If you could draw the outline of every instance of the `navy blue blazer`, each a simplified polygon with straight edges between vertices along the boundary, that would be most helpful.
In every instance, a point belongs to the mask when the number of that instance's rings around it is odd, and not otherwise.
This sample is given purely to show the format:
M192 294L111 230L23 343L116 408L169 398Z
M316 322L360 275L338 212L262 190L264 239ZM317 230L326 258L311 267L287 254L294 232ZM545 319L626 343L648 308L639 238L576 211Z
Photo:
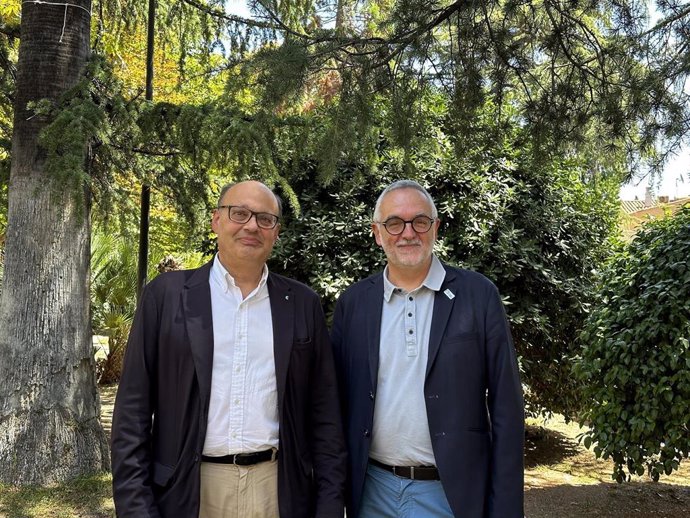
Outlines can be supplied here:
M113 415L112 448L113 493L117 515L123 518L170 518L199 516L200 464L207 423L214 347L209 274L210 262L198 269L166 273L155 278L144 290L129 338ZM304 284L269 272L267 283L273 328L279 413L278 490L280 518L342 518L345 479L345 449L338 406L337 386L327 328L318 296Z
M524 440L524 407L516 355L504 310L497 288L481 274L444 265L446 275L442 286L435 296L429 343L429 353L424 390L431 441L443 488L454 515L459 518L522 518L524 488L523 458ZM353 285L342 294L336 306L331 336L336 364L347 443L349 451L348 465L347 518L358 518L367 466L376 397L383 293L383 275L379 273Z

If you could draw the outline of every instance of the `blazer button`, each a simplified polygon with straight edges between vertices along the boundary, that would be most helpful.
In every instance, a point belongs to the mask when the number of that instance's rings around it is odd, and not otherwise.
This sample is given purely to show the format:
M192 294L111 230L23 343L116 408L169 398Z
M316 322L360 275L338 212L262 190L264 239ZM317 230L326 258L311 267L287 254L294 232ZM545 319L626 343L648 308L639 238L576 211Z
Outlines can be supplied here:
M365 438L370 436L370 431L367 429L365 429L363 434Z
M370 391L369 393L369 397L373 402L374 398L374 394L373 391Z

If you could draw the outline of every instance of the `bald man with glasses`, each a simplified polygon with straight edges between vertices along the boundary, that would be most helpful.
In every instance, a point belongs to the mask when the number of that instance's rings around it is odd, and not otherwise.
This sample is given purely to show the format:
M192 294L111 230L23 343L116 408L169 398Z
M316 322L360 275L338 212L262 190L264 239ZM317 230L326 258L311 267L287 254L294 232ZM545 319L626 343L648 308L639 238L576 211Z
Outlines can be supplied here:
M121 518L342 518L344 502L345 454L331 346L319 297L303 284L268 271L266 263L280 231L281 200L261 182L250 181L224 186L210 224L217 237L218 254L200 269L165 273L150 282L143 292L130 335L115 405L112 430L113 493L117 515Z
M348 452L347 518L523 518L523 456L524 422L523 400L517 360L506 316L496 287L480 274L441 263L432 252L439 227L438 211L430 194L415 181L402 180L389 185L377 200L372 227L376 243L383 248L388 261L384 270L346 289L337 302L331 336L334 348Z

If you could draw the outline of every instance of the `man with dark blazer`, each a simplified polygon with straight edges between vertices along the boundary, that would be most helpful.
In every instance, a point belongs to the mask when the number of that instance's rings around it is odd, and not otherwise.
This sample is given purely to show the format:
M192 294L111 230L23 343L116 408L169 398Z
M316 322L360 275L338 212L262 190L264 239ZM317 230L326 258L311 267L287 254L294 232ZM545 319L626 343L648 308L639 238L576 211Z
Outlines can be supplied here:
M337 303L331 336L334 348L348 452L347 518L523 518L523 477L524 408L516 354L497 287L480 274L442 264L433 253L439 222L436 206L428 192L416 182L402 179L386 188L377 201L372 232L387 256L386 270L357 283L344 292Z
M224 187L210 223L218 238L218 253L213 261L198 269L161 274L148 285L142 295L128 343L114 411L112 431L112 463L115 507L119 518L281 518L342 517L344 504L345 454L332 352L319 297L303 284L269 272L265 263L279 234L280 201L263 183L250 181Z

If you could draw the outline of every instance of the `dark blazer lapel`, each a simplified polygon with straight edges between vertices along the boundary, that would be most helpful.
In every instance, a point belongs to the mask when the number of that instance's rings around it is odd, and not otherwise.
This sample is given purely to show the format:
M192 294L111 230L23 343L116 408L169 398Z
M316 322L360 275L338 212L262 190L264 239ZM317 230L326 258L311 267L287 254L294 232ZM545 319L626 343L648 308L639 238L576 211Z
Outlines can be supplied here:
M383 304L383 272L373 278L368 288L368 292L365 303L367 305L365 313L370 318L367 318L366 337L368 349L371 383L372 388L377 387L377 381L379 362L381 323Z
M293 340L294 330L293 326L295 307L294 296L291 289L277 277L269 273L267 284L269 294L273 331L274 349L279 413L282 418L282 407Z
M184 287L182 294L182 304L186 326L186 330L190 345L199 385L201 401L209 402L210 397L213 357L213 325L209 276L213 260L198 269L190 277Z
M446 269L446 276L439 291L435 294L429 341L428 356L426 372L427 377L434 362L440 347L441 341L454 305L457 295L457 288L455 280L456 274L452 271ZM449 290L451 297L445 291Z

